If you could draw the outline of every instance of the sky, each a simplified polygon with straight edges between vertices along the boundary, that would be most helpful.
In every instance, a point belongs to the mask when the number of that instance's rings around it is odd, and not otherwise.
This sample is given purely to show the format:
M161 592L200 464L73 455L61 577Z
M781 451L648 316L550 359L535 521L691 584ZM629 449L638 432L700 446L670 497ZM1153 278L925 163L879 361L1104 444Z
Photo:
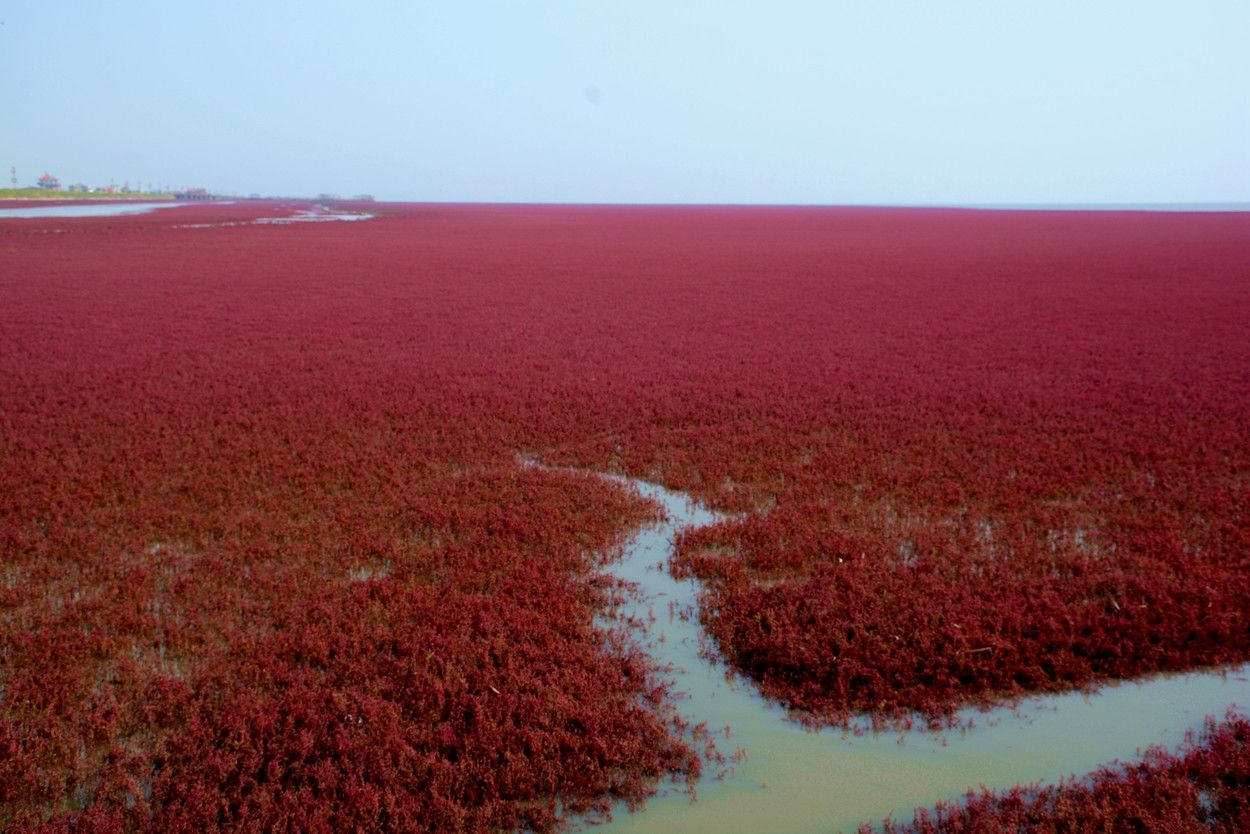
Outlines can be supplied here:
M1217 202L1250 200L1250 5L1246 0L985 0L817 0L662 0L371 2L0 0L0 166L15 166L22 186L47 170L67 182L200 186L231 194L311 195L322 192L424 201L898 204Z

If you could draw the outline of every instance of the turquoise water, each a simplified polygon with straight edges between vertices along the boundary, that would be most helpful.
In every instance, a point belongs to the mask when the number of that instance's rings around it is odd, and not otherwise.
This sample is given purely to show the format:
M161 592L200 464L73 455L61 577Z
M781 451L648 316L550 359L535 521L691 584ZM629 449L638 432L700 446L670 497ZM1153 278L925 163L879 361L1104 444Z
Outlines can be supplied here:
M679 834L683 832L852 832L859 824L889 815L910 820L913 808L956 797L981 784L994 788L1085 773L1110 760L1130 758L1149 744L1176 745L1209 714L1223 715L1232 703L1250 704L1250 664L1226 671L1164 676L1106 687L1094 696L1077 693L1028 699L1017 708L965 712L976 726L938 736L919 731L855 736L837 730L809 731L788 720L784 710L760 697L752 685L699 654L700 628L695 618L684 619L671 612L694 603L698 583L675 580L665 571L673 535L679 528L710 523L717 516L682 495L645 482L616 478L664 506L669 520L638 533L628 544L623 558L607 568L613 575L637 583L642 593L621 612L650 623L643 643L661 664L671 664L680 714L691 723L705 722L712 730L731 727L730 735L716 738L722 754L745 748L747 758L723 779L716 779L717 765L709 762L693 803L678 789L651 800L638 812L617 811L615 820L592 831Z

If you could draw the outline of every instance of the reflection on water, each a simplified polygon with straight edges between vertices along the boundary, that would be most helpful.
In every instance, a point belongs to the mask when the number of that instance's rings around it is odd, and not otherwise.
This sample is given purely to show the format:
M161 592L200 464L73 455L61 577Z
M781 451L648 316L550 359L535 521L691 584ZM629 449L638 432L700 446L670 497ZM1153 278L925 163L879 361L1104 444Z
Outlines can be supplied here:
M645 621L654 613L647 635L647 648L660 663L673 665L679 712L690 723L704 722L714 731L729 725L732 733L716 738L722 754L745 747L746 759L721 781L715 763L708 763L694 803L678 790L651 800L633 815L621 808L613 821L595 832L716 832L852 832L859 824L891 815L909 821L914 808L961 796L971 786L1001 787L1089 772L1114 759L1132 758L1138 749L1155 743L1176 746L1189 728L1199 728L1207 714L1222 716L1231 704L1250 702L1249 664L1227 672L1177 675L1107 687L1092 697L1078 693L1029 699L1016 710L968 711L976 726L939 737L923 732L854 736L837 730L809 731L786 719L784 710L763 700L747 681L726 678L725 668L698 656L700 625L669 612L694 602L697 582L675 580L657 564L667 562L675 529L712 522L717 517L678 494L641 481L620 479L665 506L670 521L640 532L609 571L640 586L643 594L621 611Z
M0 218L83 217L96 217L140 214L154 210L196 204L184 202L136 202L132 203L101 203L78 205L57 205L22 208L0 208ZM340 211L320 205L315 205L309 209L295 211L285 215L261 217L248 220L181 224L177 228L210 228L245 225L284 225L298 223L366 220L375 216L369 213ZM214 201L213 205L229 205L233 201Z
M145 213L157 209L181 206L190 203L166 202L137 202L133 203L101 203L70 205L58 205L18 208L0 208L0 219L9 218L73 217L92 217L124 215Z

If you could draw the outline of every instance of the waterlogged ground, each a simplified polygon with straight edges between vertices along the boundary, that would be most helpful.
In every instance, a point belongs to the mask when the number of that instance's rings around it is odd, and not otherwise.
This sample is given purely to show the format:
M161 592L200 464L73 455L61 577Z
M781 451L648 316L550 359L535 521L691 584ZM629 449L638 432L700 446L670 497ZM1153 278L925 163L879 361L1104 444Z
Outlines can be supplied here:
M317 205L310 209L306 209L274 216L265 216L247 220L181 224L176 228L191 229L217 228L246 225L282 225L347 221L356 221L372 219L375 215L365 212L348 212Z
M852 831L868 820L909 820L915 808L957 798L975 787L1000 788L1088 773L1113 759L1131 760L1148 745L1178 746L1188 730L1200 730L1206 716L1222 716L1231 705L1250 706L1250 664L1219 671L1171 675L1107 686L1093 694L1074 693L1026 700L1012 708L962 711L959 716L969 728L938 733L919 731L880 733L806 729L759 695L754 686L710 658L696 617L690 614L698 591L696 580L673 578L667 568L674 532L721 518L684 495L641 480L612 477L664 506L668 520L640 531L630 541L621 560L608 566L611 573L638 586L641 593L621 608L621 614L647 624L643 641L653 657L670 668L682 717L693 725L706 724L726 762L708 761L693 803L684 790L670 789L633 814L618 808L614 821L592 830L607 833L744 834L765 831L812 834Z

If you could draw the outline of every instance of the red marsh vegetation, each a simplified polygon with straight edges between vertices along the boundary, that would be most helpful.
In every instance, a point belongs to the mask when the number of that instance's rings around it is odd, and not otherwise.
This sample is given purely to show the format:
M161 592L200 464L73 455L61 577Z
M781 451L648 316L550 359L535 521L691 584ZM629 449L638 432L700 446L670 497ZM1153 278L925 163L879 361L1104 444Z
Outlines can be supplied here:
M660 779L692 777L699 762L679 731L658 670L622 635L595 626L616 592L595 568L651 508L592 477L518 467L518 456L658 480L742 515L682 539L676 566L705 582L700 616L724 657L770 695L824 723L867 712L887 721L918 713L939 721L960 705L1250 657L1250 215L786 208L370 206L377 219L354 223L250 225L287 208L253 203L183 207L127 217L0 220L0 823L12 830L550 830L562 815L645 798Z

